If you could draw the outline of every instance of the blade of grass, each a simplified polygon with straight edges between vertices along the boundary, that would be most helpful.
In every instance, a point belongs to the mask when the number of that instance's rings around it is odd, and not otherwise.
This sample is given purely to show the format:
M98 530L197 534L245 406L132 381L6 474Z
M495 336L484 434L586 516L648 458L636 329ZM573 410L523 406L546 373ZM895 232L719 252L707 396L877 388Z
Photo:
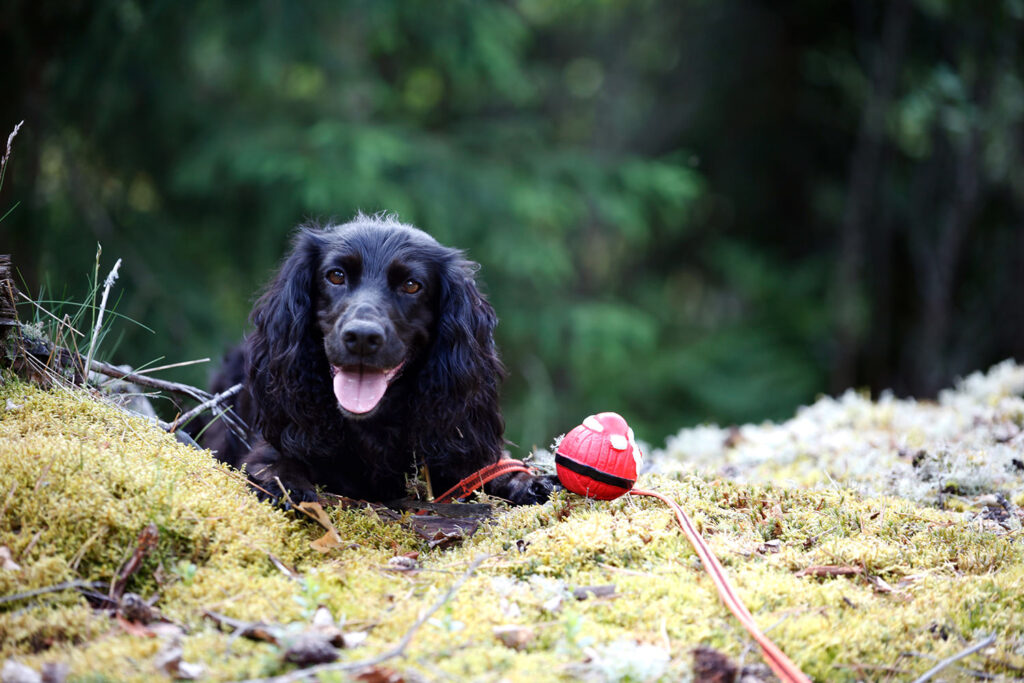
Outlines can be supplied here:
M0 216L0 223L9 216L20 204L20 200L19 200L5 212L3 216ZM0 185L2 185L2 180L0 180Z
M93 334L86 357L85 373L86 379L88 375L88 371L92 366L96 345L99 337L103 319L104 310L106 306L110 290L118 276L118 271L122 262L119 258L105 280L104 288L97 317L96 318ZM98 261L99 252L97 254L97 265Z
M25 296L25 300L36 304L54 305L60 307L78 308L80 312L79 317L82 311L92 306L92 304L69 301L64 301L56 299L41 299L32 300ZM114 310L108 310L105 316L123 319L151 333L155 334L155 330L129 316L119 313Z

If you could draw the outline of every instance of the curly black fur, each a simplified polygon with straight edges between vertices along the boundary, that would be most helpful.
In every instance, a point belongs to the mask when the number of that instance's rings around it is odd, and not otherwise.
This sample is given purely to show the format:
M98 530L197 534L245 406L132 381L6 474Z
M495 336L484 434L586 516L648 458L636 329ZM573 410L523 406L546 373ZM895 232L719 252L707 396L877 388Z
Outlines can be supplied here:
M384 502L405 496L407 480L422 463L428 467L434 492L439 494L473 472L500 459L504 440L497 393L504 373L493 339L497 315L475 285L476 264L419 230L386 217L358 216L350 223L325 227L303 227L296 234L291 252L251 312L253 331L240 348L230 351L212 387L217 392L239 381L245 383L233 409L252 426L249 450L218 421L211 424L202 442L227 463L245 468L251 479L277 499L288 489L291 500L315 500L317 485L343 496ZM342 367L399 368L380 402L371 411L356 414L342 406L335 394L332 374ZM500 477L486 487L488 492L518 504L544 502L552 489L553 479L519 473Z

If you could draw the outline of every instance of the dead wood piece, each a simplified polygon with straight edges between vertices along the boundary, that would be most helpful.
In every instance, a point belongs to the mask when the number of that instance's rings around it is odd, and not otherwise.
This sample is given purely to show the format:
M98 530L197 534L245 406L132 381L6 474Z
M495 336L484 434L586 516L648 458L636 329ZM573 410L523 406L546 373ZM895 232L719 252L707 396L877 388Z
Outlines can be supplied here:
M10 255L0 254L0 341L2 341L8 332L17 325L15 302L17 288L14 283Z
M111 584L109 597L116 600L121 597L130 577L140 569L144 559L156 546L159 536L159 532L155 523L150 523L140 532L137 541L137 545L131 557L118 571L117 579Z
M346 508L364 508L372 511L382 521L403 523L428 542L438 542L450 545L472 535L479 527L482 520L492 517L493 507L487 504L476 504L460 503L444 504L432 503L406 498L383 504L366 502L332 494L321 494L319 501L322 506L338 506ZM408 510L429 510L439 513L435 515L409 515Z
M862 567L848 566L839 566L829 565L827 566L814 566L808 567L796 572L795 576L800 577L806 576L827 577L858 575L863 573Z
M389 501L386 505L390 508L404 510L422 510L431 512L438 516L462 519L469 518L491 518L493 514L493 506L485 503L438 503L422 501L410 498L404 498L399 500Z

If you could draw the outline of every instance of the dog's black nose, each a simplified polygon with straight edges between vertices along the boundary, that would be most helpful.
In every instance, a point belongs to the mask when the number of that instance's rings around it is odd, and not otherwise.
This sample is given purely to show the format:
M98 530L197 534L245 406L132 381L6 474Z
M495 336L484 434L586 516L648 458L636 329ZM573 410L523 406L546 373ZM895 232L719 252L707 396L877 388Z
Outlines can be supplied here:
M384 343L384 328L373 321L355 320L346 324L342 331L342 341L349 352L359 356L368 356L377 352Z

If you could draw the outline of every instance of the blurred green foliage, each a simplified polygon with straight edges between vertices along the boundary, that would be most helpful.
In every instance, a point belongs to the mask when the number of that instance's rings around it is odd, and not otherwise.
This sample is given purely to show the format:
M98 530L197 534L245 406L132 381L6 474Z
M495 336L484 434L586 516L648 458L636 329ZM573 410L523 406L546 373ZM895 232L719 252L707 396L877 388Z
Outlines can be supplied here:
M509 438L525 448L546 443L593 411L618 410L648 441L700 420L732 422L784 416L822 391L853 383L930 392L955 374L1021 351L1021 314L997 315L1015 301L1006 290L1024 284L1021 44L1022 2L1009 0L984 5L940 0L836 4L679 0L356 1L180 3L132 0L10 0L0 11L0 63L5 71L0 125L26 118L0 203L25 202L0 227L0 250L10 250L32 288L47 282L51 293L84 289L97 241L111 258L123 257L121 312L158 330L129 329L113 354L119 363L215 356L241 336L253 296L286 250L290 231L307 218L346 220L356 211L392 211L481 262L484 284L501 318L499 341L510 372L504 395ZM179 378L202 384L205 370L181 369Z

